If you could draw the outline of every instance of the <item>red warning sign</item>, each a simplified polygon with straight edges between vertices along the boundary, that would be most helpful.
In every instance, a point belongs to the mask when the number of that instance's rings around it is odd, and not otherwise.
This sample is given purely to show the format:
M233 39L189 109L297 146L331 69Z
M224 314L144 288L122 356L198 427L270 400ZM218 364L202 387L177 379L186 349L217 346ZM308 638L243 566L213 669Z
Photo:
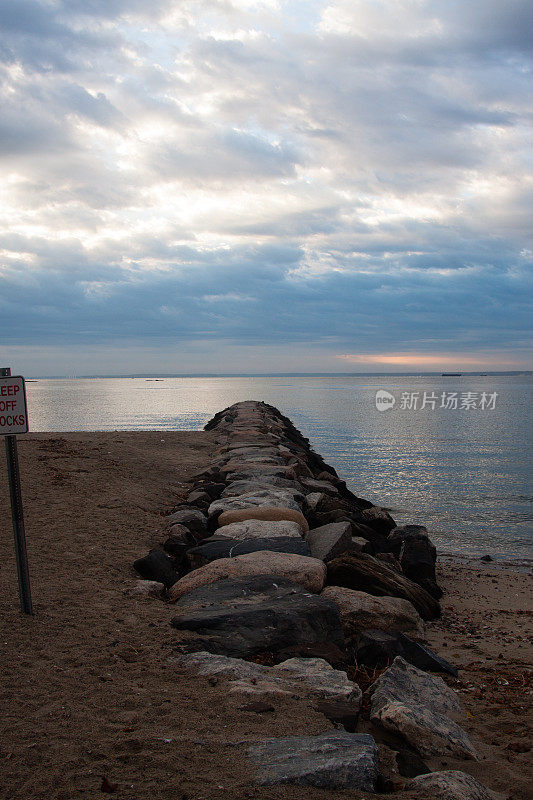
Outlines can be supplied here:
M20 376L10 376L8 377L0 377L0 436L7 435L27 433L28 429L27 409L24 378Z

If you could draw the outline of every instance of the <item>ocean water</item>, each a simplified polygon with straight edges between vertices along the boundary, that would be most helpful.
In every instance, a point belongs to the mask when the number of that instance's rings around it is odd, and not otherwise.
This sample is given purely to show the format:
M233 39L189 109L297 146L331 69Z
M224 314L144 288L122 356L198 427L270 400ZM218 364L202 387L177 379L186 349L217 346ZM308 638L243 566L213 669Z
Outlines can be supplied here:
M490 554L497 559L528 559L532 557L533 531L532 483L533 375L502 376L389 376L164 378L159 380L135 378L40 380L27 383L28 411L31 431L152 430L200 430L214 413L235 402L248 399L265 400L286 414L356 493L389 509L399 524L412 523L425 524L441 553L472 555ZM383 389L394 396L394 406L382 411L376 407L376 392Z

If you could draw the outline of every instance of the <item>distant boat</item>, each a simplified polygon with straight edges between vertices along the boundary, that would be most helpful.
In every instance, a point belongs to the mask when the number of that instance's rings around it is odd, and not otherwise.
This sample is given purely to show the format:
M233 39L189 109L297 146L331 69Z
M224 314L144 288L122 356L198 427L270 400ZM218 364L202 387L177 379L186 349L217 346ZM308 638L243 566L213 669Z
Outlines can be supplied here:
M446 377L457 377L462 376L462 373L455 373L449 372L451 373L441 373L441 376Z

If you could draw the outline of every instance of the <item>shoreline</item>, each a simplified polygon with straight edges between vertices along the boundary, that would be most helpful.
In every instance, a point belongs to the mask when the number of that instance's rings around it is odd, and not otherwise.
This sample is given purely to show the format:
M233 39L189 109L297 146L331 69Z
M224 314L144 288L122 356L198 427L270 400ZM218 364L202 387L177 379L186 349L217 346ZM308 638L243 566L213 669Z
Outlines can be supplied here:
M478 566L495 569L508 570L519 572L533 572L533 559L518 558L514 559L509 558L504 560L497 557L491 557L491 561L485 561L483 556L470 556L459 553L440 551L437 547L437 555L439 563L450 563L467 564L473 568Z
M173 608L152 599L134 600L125 594L136 578L132 564L140 553L164 540L164 516L186 490L188 477L208 464L216 443L209 432L118 432L31 434L18 440L35 618L23 618L19 611L5 466L0 467L1 540L0 544L2 716L0 727L1 800L93 800L100 792L101 775L118 784L120 800L161 800L168 797L213 800L229 796L239 800L301 800L301 786L253 787L248 766L227 743L271 735L314 734L332 727L320 713L288 699L277 702L274 713L260 714L242 710L239 703L204 678L170 667L176 637L169 624ZM530 611L526 613L530 579L526 573L495 561L487 563L446 554L438 560L439 579L444 590L442 619L426 624L427 643L460 668L458 685L451 677L444 680L458 691L469 715L464 727L474 739L482 760L455 768L450 760L439 769L465 769L503 797L526 800L533 777L530 761L532 741L527 729L531 689L520 682L532 659ZM342 800L347 792L304 788L309 800Z

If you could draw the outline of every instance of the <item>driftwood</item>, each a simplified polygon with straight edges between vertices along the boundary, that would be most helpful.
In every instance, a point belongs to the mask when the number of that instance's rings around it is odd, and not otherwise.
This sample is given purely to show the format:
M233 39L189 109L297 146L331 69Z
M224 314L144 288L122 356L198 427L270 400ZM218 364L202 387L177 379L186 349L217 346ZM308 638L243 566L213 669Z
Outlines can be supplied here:
M327 564L328 574L326 583L369 593L376 596L392 596L406 599L412 603L424 620L438 618L441 612L439 603L425 590L417 584L396 572L381 561L367 554L351 552L334 559Z

